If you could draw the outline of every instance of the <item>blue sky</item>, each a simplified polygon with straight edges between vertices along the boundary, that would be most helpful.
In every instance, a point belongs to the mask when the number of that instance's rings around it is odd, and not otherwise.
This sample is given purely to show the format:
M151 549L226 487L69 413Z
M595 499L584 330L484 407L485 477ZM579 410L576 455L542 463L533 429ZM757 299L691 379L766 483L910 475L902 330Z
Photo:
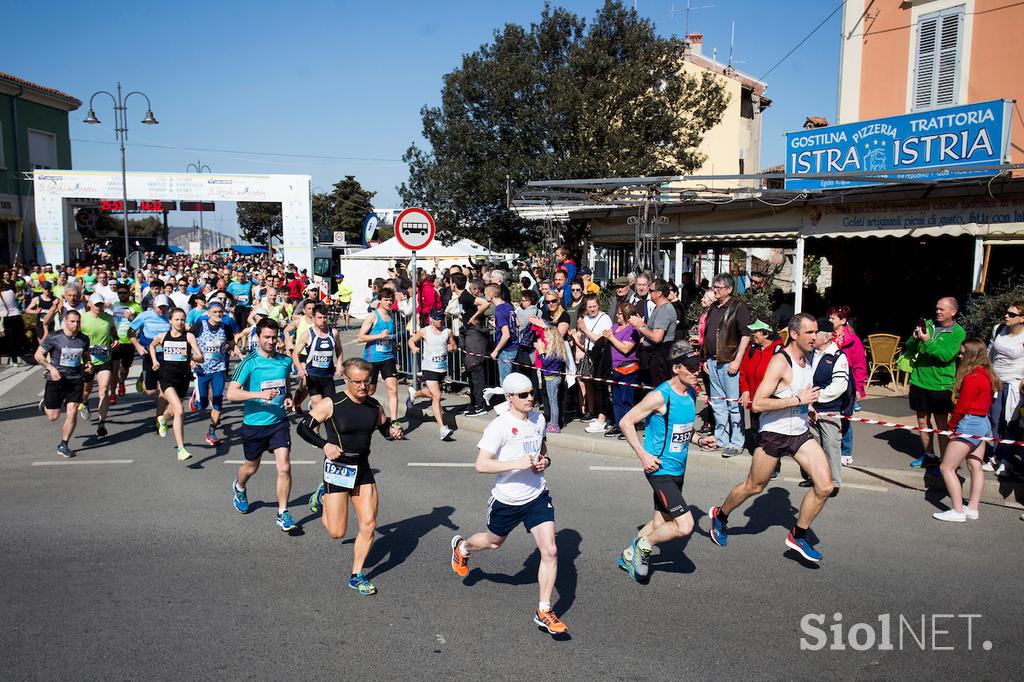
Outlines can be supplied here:
M71 93L86 103L70 116L74 167L82 169L118 169L110 101L96 98L96 110L103 127L82 124L90 94L101 89L112 90L119 79L125 88L147 93L160 126L141 126L145 102L134 97L130 105L130 143L170 146L174 149L129 146L128 163L131 170L180 172L197 159L221 173L301 173L313 176L313 185L326 187L349 173L374 192L376 207L398 206L397 185L406 179L407 167L399 161L410 142L421 141L420 107L438 102L443 75L460 65L462 55L489 41L494 30L509 22L527 24L539 18L543 0L477 0L473 2L360 2L341 0L152 3L95 1L34 3L19 0L6 36L0 70ZM691 13L690 32L703 32L705 55L717 48L720 62L728 57L731 23L735 21L735 67L760 78L839 3L801 0L691 0L694 6L715 5ZM784 132L798 129L808 114L835 118L840 18L839 12L767 78L767 95L774 101L763 117L762 167L783 161ZM683 34L683 13L670 14L687 0L636 0L638 13L653 20L660 34ZM234 233L233 207L207 216L207 225ZM593 17L600 0L568 0L558 3L585 17ZM171 219L173 225L190 225L192 215L180 214ZM277 156L273 153L335 157Z

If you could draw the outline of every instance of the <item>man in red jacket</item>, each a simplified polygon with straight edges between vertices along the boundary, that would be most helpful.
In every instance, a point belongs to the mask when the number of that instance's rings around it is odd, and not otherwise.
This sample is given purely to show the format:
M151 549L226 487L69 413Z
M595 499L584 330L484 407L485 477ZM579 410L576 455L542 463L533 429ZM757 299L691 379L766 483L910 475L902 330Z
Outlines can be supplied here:
M756 320L747 327L752 332L752 340L742 358L740 368L740 404L749 409L751 398L764 378L767 367L772 357L781 346L781 340L771 326L760 320ZM756 436L759 429L759 414L749 410L750 420L750 428ZM779 466L772 475L773 480L778 476Z

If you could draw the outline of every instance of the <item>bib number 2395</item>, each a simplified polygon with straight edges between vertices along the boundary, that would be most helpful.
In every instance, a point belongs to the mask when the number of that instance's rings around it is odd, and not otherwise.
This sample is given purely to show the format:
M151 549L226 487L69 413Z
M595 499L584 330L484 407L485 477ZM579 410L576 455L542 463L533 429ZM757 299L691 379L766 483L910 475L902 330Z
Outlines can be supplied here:
M324 464L324 481L332 485L344 488L351 489L354 487L358 471L358 465L352 464L344 464L325 459Z

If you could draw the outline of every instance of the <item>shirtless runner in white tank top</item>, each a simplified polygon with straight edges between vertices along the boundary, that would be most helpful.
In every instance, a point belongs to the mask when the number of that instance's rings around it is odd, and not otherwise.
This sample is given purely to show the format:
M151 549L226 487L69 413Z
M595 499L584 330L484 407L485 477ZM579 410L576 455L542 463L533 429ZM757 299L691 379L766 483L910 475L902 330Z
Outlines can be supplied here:
M823 556L810 543L806 533L834 489L826 456L818 443L811 437L807 422L817 417L809 407L818 399L819 389L813 386L811 364L805 359L812 349L818 324L812 315L802 313L793 317L788 326L789 344L770 360L764 379L753 396L752 410L761 413L758 443L747 478L732 489L721 506L711 507L708 513L711 524L710 534L713 541L722 547L728 543L728 515L749 498L762 492L770 480L771 475L781 457L789 454L810 475L813 485L803 499L795 525L786 540L786 545L808 561L819 562Z

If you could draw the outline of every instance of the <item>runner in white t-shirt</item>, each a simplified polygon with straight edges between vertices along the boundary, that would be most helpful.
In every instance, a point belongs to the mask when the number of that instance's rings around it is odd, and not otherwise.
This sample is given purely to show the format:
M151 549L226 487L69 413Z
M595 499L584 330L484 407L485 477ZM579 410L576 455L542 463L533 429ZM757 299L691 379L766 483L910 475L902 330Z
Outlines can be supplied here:
M468 576L468 558L470 553L499 547L521 522L532 535L540 552L540 564L538 569L539 603L533 621L552 635L566 634L567 629L552 609L551 601L557 570L557 551L555 537L554 510L543 473L550 464L545 441L546 430L544 416L532 411L534 399L532 385L528 377L519 373L510 373L500 387L508 400L508 410L494 419L488 426L478 444L476 468L479 473L497 474L489 506L486 531L477 533L465 539L456 534L452 539L451 567L460 578Z

